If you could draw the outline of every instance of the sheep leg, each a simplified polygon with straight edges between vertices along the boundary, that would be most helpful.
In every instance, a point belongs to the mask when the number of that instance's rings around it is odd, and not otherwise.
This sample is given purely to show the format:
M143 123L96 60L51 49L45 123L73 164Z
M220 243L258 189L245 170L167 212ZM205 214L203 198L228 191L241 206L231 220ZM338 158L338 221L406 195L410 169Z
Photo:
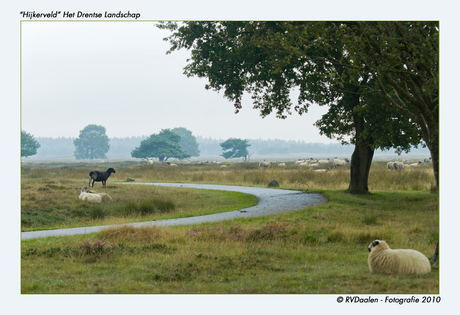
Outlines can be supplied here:
M92 177L90 175L89 180L89 187L91 188L92 187L91 184ZM94 180L93 183L94 185Z

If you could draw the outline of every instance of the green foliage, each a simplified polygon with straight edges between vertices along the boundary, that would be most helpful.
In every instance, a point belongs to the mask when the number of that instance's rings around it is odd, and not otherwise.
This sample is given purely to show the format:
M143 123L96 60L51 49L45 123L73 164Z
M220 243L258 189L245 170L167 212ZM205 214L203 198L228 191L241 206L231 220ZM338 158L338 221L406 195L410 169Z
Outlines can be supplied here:
M330 110L316 124L320 129L320 133L356 146L356 155L352 164L350 187L358 187L367 192L367 177L373 152L376 148L387 149L394 147L397 152L408 151L412 145L420 144L422 136L433 155L438 155L436 143L438 133L437 114L428 114L437 111L437 62L437 23L387 22L342 23L338 22L239 22L192 22L183 22L180 27L174 22L158 24L158 28L171 30L173 34L167 38L171 44L170 52L180 49L191 50L191 57L184 71L187 76L206 77L209 82L207 89L224 90L224 96L233 101L237 113L242 107L242 96L245 91L252 95L254 107L258 109L263 117L275 111L277 116L284 119L294 110L300 114L306 113L311 103L330 106ZM299 91L297 106L292 104L291 97L294 87ZM430 103L428 107L418 105L426 100ZM433 164L436 175L437 157ZM424 118L433 123L423 124ZM397 95L404 95L402 100Z
M250 145L248 142L250 140L244 140L235 138L231 138L220 144L221 147L224 152L220 155L227 159L232 158L243 158L244 161L247 162L249 157L249 153L247 149Z
M75 159L88 159L107 158L106 154L110 148L109 140L107 136L105 127L98 125L90 124L80 131L79 137L74 140L75 149L74 153Z
M176 158L182 160L190 157L191 155L184 151L179 144L181 137L169 129L164 129L158 134L153 134L148 138L142 141L139 147L136 147L131 153L132 158L141 158L146 159L156 157L154 158L159 158L160 161L165 161L169 158Z
M33 135L32 135L28 133L23 130L21 130L21 157L28 157L37 154L38 147L39 149L40 147L40 143L36 140L34 139Z
M183 151L184 151L191 156L196 157L200 155L200 151L198 148L198 143L196 137L192 135L192 132L183 127L179 127L171 130L171 131L175 133L181 137L179 144Z

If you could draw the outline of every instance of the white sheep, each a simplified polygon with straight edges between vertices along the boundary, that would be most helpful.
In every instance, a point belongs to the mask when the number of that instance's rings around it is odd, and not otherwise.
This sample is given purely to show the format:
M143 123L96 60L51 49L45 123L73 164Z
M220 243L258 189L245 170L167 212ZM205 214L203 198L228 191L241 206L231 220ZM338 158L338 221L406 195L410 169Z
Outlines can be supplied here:
M325 159L323 159L318 161L319 164L326 164L331 162L329 158Z
M80 200L85 200L90 202L94 202L98 203L108 201L113 201L113 200L109 194L105 193L97 193L93 190L89 190L86 186L84 186L79 189L81 189L81 193L79 197Z
M296 164L306 163L307 161L304 159L300 159L294 162Z
M342 166L349 162L349 160L345 158L344 160L339 159L336 157L333 162L333 167L336 168L338 166Z
M153 162L153 158L148 158L148 162L146 163L151 164L155 163Z
M418 251L410 249L390 249L387 243L381 240L375 240L369 245L368 250L370 252L368 258L368 264L371 272L382 274L423 274L431 272L431 268L430 263L427 257Z
M416 163L413 163L409 164L409 166L414 167L419 166L423 163L420 161Z
M279 167L285 167L286 165L286 163L282 162L283 163L279 163L278 166Z
M309 162L303 162L297 165L300 167L309 167L310 166Z
M98 194L86 192L83 189L87 187L81 187L81 192L79 196L79 199L85 201L96 203L101 203L102 201L102 197Z
M227 168L227 166L225 165L221 165L220 168Z
M395 162L388 162L387 164L387 168L391 170L404 170L405 168L404 164L401 162L397 161Z

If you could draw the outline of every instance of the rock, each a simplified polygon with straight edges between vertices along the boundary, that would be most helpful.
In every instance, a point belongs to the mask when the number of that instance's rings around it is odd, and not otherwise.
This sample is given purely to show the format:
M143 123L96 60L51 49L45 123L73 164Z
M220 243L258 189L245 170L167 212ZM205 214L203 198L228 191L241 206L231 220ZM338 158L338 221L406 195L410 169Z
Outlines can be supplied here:
M279 184L277 180L272 180L268 185L268 187L279 187Z

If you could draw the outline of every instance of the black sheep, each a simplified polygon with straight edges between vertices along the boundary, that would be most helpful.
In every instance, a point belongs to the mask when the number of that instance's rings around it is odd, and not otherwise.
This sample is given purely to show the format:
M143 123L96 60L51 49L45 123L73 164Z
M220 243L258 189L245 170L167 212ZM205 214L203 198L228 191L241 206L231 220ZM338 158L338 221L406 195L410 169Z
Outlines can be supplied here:
M94 182L101 181L104 188L106 186L106 182L109 177L112 174L110 173L115 173L115 171L113 168L109 168L108 170L104 172L99 172L101 171L94 170L89 173L89 185L92 189L94 186Z

